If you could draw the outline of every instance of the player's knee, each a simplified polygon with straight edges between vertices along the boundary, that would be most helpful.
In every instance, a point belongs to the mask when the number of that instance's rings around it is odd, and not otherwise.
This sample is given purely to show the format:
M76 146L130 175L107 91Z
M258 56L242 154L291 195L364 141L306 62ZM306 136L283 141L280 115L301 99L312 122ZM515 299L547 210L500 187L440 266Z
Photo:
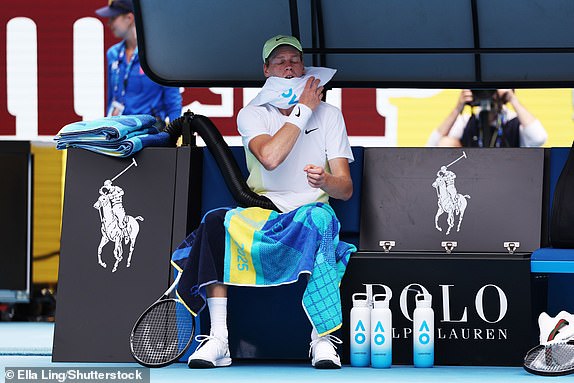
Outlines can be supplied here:
M219 209L210 212L205 215L204 220L204 224L208 227L215 227L222 226L224 222L226 210Z
M319 206L315 206L311 208L310 216L315 226L322 228L326 228L331 222L333 218L330 212L326 209Z

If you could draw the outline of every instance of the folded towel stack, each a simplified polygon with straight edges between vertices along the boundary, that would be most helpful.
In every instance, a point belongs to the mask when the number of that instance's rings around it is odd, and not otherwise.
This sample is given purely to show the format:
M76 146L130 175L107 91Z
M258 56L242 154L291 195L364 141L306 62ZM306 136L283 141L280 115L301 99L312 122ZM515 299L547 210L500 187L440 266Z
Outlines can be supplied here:
M107 117L95 120L74 122L63 127L54 138L57 143L57 149L65 149L72 147L86 149L101 154L117 157L128 157L145 147L152 146L172 146L172 140L167 132L159 132L157 119L150 115L125 115L119 116Z

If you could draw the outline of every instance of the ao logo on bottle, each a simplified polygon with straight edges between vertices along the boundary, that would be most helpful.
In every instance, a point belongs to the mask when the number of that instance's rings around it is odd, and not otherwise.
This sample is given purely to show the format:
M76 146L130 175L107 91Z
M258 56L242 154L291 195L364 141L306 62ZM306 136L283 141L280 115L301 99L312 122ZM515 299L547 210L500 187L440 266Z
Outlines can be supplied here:
M357 323L355 330L355 342L358 344L363 344L365 343L367 339L366 334L366 329L361 319Z
M420 334L419 337L419 343L424 345L428 344L431 340L431 338L429 334L430 333L430 329L428 325L426 320L421 323L421 325L419 329Z
M374 334L373 340L375 344L380 346L384 344L385 342L385 338L384 334L385 330L381 322L382 321L378 321L375 326L374 331L373 330Z
M371 342L370 335L371 326L370 315L370 303L367 294L361 293L357 293L352 295L353 306L351 310L350 327L351 331L350 338L352 340L351 347L350 361L352 366L363 367L368 366L370 362L370 346Z

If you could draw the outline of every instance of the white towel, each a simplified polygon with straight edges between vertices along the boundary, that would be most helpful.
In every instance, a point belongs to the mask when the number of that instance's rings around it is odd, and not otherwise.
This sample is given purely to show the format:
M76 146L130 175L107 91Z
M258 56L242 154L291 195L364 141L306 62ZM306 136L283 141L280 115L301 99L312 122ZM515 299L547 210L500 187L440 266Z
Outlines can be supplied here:
M250 105L263 105L268 103L280 109L288 109L298 103L300 96L304 89L306 82L312 76L321 80L319 86L322 86L332 79L336 71L335 69L320 67L305 67L305 76L290 79L278 77L269 77L266 81L263 87L259 93L250 103Z

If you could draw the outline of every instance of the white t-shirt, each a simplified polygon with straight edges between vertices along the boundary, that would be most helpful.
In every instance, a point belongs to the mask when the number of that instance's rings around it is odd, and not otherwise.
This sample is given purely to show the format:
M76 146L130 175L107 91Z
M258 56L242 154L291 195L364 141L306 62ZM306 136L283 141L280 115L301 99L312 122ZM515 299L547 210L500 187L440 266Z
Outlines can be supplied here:
M290 211L309 203L318 202L328 203L328 194L318 188L312 188L308 183L304 167L309 164L323 167L329 172L328 160L336 158L347 158L350 163L354 160L348 138L342 114L339 109L329 104L321 102L312 115L293 148L282 164L272 171L267 171L250 151L248 145L251 139L262 134L274 135L285 123L287 119L278 109L268 104L260 106L248 105L240 111L237 118L238 130L241 135L246 154L247 166L250 173L247 183L254 192L268 197L283 212Z

